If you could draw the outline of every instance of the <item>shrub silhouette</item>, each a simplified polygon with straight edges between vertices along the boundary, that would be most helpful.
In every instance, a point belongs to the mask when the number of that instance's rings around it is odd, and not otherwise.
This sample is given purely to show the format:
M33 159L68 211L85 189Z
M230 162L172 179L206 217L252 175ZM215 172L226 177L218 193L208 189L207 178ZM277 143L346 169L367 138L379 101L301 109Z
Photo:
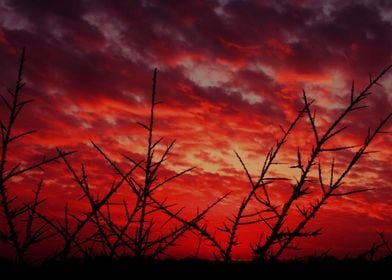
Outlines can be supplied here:
M328 127L323 130L319 128L313 109L313 101L303 92L303 107L287 129L282 128L283 136L268 152L258 176L254 178L250 173L242 157L235 152L249 183L249 191L238 206L237 213L219 228L211 231L204 219L210 209L227 197L230 193L218 198L203 210L199 211L190 218L183 215L183 209L156 197L156 192L177 178L191 171L192 167L165 178L159 175L175 143L174 141L162 149L162 138L157 139L154 133L155 123L156 98L157 70L153 71L150 112L147 124L138 123L146 132L146 147L143 159L139 160L123 153L122 158L128 165L127 170L115 161L96 142L91 142L93 147L102 158L115 172L119 179L103 193L90 187L87 168L82 163L81 170L76 169L68 157L72 152L64 152L57 148L57 155L25 167L20 164L10 167L7 159L9 155L9 147L13 142L34 132L30 131L14 135L15 121L22 110L31 101L21 99L21 91L24 85L22 78L25 55L24 49L21 55L17 80L14 90L8 90L9 96L1 96L8 113L5 120L1 120L0 194L1 198L0 242L13 249L17 261L22 263L31 246L54 236L61 237L63 243L60 249L50 256L51 259L62 258L78 255L88 257L100 255L116 258L126 256L130 256L140 259L153 259L166 254L166 251L188 232L196 234L200 239L212 246L216 258L227 263L233 261L233 249L239 242L238 229L251 225L260 225L259 240L251 245L255 261L277 260L287 249L297 249L293 242L298 238L316 236L321 233L321 229L306 230L307 225L330 198L345 196L368 191L369 189L342 190L342 183L352 169L365 154L369 153L368 148L378 134L383 133L383 129L392 117L392 112L386 115L373 130L369 129L367 134L359 148L352 146L330 146L332 141L346 129L342 124L350 113L365 108L364 100L370 95L370 91L392 67L388 66L361 91L356 93L353 82L350 99L347 105ZM53 162L61 158L70 174L76 183L89 210L82 213L73 213L66 201L63 219L49 217L38 208L44 201L40 197L42 181L37 186L33 199L27 202L10 195L10 187L12 179ZM313 135L313 146L309 154L305 155L300 146L297 150L296 161L292 168L299 170L299 178L293 183L286 199L282 202L272 200L273 186L289 179L285 177L276 177L271 169L273 165L279 164L277 158L287 140L302 118L307 119ZM334 158L332 158L327 178L320 157L325 154L336 153L357 148L342 170L337 171ZM124 220L120 222L113 218L112 208L120 206L115 196L120 190L129 192L133 198L121 201ZM384 235L380 234L383 243L374 245L369 251L363 253L360 257L374 256L373 252L381 247L389 247ZM289 224L293 210L299 215L299 219ZM222 240L215 235L217 230L222 231L226 239ZM317 172L316 179L311 173ZM310 202L304 201L309 198Z
M154 128L155 108L160 103L156 101L156 84L157 70L155 69L153 75L150 114L148 124L137 123L147 131L146 150L143 160L138 161L124 154L121 155L130 165L128 170L121 169L118 164L107 155L104 150L95 143L91 142L95 149L120 177L119 181L111 186L106 194L93 193L89 185L87 172L85 167L82 163L81 174L77 172L64 154L62 158L70 173L82 192L90 207L89 211L81 217L76 214L69 214L68 203L65 207L64 222L45 220L64 239L64 247L54 255L64 257L70 254L81 254L87 256L98 254L102 256L118 257L128 255L141 259L150 258L155 258L161 255L189 230L196 228L202 228L198 224L209 211L213 207L226 197L226 195L219 198L210 205L189 219L180 216L184 208L174 209L174 205L160 200L155 197L156 191L164 187L170 182L194 169L191 167L166 178L159 179L159 172L163 165L167 161L169 153L173 148L175 141L170 143L158 157L157 149L164 138L154 139ZM113 196L120 190L126 188L135 199L131 201L123 199L122 204L126 223L120 223L112 219L111 206L119 204L113 200ZM167 221L161 222L153 221L157 214ZM91 229L92 225L94 229L92 234L83 234L84 230ZM158 230L165 232L157 235Z
M371 94L370 90L376 85L380 86L379 81L392 67L391 65L386 68L373 80L370 75L369 84L356 95L353 81L349 103L324 131L319 130L316 121L315 110L312 114L312 105L314 101L309 101L305 91L303 91L303 100L304 106L292 122L287 130L282 128L283 135L276 145L270 149L266 156L262 167L257 178L252 177L240 155L235 153L242 166L250 185L250 190L239 206L237 212L220 230L227 234L228 238L225 246L216 246L220 254L220 258L227 262L232 261L232 249L238 242L237 232L239 227L250 225L264 225L268 232L260 232L260 239L252 247L255 260L274 260L280 257L282 253L288 249L300 249L296 246L293 246L293 242L296 238L318 236L321 232L321 228L311 231L305 230L305 227L327 201L333 197L340 197L368 191L369 189L356 189L348 191L340 191L344 180L362 156L368 153L367 149L377 135L384 132L382 130L392 116L392 112L388 113L373 130L369 129L367 135L360 146L349 161L344 163L346 167L339 173L335 170L336 163L333 157L327 183L323 173L324 168L320 160L321 154L343 151L356 148L355 146L328 146L333 138L342 133L348 127L341 125L350 113L368 107L363 104L367 97ZM280 164L275 160L282 147L299 121L303 117L307 118L311 127L314 139L313 145L307 160L299 146L297 150L297 161L292 167L300 170L300 175L291 186L291 194L280 204L270 198L273 191L272 184L277 184L288 179L284 177L274 177L270 169L275 164ZM294 211L299 212L300 218L294 225L289 225L288 220L290 220L289 212ZM313 186L317 182L319 186L318 198L312 198L309 194L317 192ZM257 204L257 210L249 211L251 201ZM317 178L312 178L311 173L315 169L318 174ZM311 198L311 202L306 201L304 206L304 198ZM383 237L383 247L387 243ZM217 244L215 239L212 244Z
M0 223L0 243L13 249L16 261L21 262L25 262L25 257L31 246L49 238L54 234L50 231L49 225L46 219L42 219L43 215L38 215L38 209L44 200L40 197L43 184L42 180L38 183L31 201L21 201L18 197L11 194L13 180L35 169L41 169L45 165L54 162L60 158L64 158L73 152L63 152L58 149L58 155L47 158L43 157L41 161L25 166L21 163L17 163L13 165L9 162L10 152L10 146L18 140L36 132L34 131L28 131L20 133L15 131L15 123L26 105L32 102L32 100L23 99L22 90L25 85L23 81L23 70L25 59L25 49L23 49L20 57L18 73L16 83L14 89L7 89L7 95L0 95L6 112L5 118L0 120L1 134L0 178L0 193L1 197L0 206L1 210Z

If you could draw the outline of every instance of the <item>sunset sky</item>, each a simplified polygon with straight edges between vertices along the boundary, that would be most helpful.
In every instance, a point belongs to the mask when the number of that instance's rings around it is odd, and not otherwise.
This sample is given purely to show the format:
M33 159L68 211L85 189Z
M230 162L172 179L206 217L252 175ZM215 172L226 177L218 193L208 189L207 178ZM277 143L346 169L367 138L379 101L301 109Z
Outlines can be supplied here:
M234 0L198 1L102 1L84 0L38 1L0 0L0 89L4 92L15 83L18 58L22 47L26 46L25 97L36 100L23 113L17 124L19 130L34 129L39 132L26 138L13 151L13 161L34 162L41 155L55 154L55 148L78 151L69 159L78 167L85 162L95 188L109 187L116 176L90 144L90 139L106 150L115 160L122 161L120 152L137 157L145 150L146 132L135 122L147 122L153 69L158 68L157 99L163 102L156 109L156 138L163 137L165 145L177 139L164 171L168 173L195 166L194 170L167 187L164 196L194 212L231 190L232 194L211 212L209 228L219 227L237 209L250 185L233 151L241 155L253 176L259 172L266 153L282 135L280 125L286 129L303 105L302 89L315 101L318 124L321 130L350 102L351 81L355 79L356 93L367 84L370 72L374 77L392 62L392 4L387 1L306 1L240 1ZM331 249L332 254L341 255L363 251L378 240L377 231L383 231L392 242L392 137L382 133L369 148L380 152L364 156L347 178L347 188L375 188L371 192L330 200L308 227L323 227L323 236L298 241L307 254ZM392 72L379 81L384 87L375 87L366 103L370 107L350 115L347 122L351 127L336 140L344 146L361 144L369 127L374 127L392 108ZM45 179L46 212L57 215L68 198L81 195L61 165L48 166L45 173L34 171L32 177ZM304 118L286 143L279 160L286 163L276 168L275 173L294 179L298 174L289 167L295 164L296 146L301 146L306 160L313 141L310 123ZM259 228L247 228L240 237L236 255L246 258L251 255L248 243L257 241ZM174 254L180 256L191 254L194 242L191 235ZM345 166L352 155L348 150L337 155L337 166ZM286 182L277 192L288 191ZM30 182L27 177L16 184ZM0 117L5 115L1 106Z

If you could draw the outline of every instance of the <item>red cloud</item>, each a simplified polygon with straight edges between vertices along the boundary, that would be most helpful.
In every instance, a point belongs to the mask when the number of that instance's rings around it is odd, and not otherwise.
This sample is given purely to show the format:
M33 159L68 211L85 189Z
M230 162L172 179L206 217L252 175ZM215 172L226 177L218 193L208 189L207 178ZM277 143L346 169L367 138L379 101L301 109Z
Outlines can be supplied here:
M8 1L0 20L0 67L1 87L11 86L14 79L16 52L22 45L27 47L26 96L37 100L27 110L18 124L21 130L34 128L40 132L22 142L50 153L56 147L78 150L77 163L86 162L94 184L100 188L108 188L115 175L91 147L90 138L98 143L122 163L119 152L141 155L145 146L145 131L135 122L145 122L148 112L152 68L158 67L158 99L164 103L157 107L156 135L164 136L167 144L170 139L177 139L172 161L162 175L169 175L174 170L195 165L197 169L174 184L166 194L176 202L190 204L195 208L204 206L228 191L233 191L233 195L210 215L214 225L220 226L242 200L247 180L232 150L238 151L249 165L252 174L258 173L266 153L281 134L279 126L287 127L302 106L301 95L303 87L315 100L317 126L324 128L349 100L351 80L356 79L356 95L362 85L366 84L369 72L376 73L390 61L392 54L392 21L381 2L377 4L349 2L340 6L332 7L312 1L298 4L251 1L218 1L214 4L198 1L183 1L171 5L158 1L98 1L93 4L77 1L43 1L39 3L24 1ZM331 248L338 254L362 251L375 237L376 228L391 233L391 176L389 170L391 154L390 137L384 133L373 149L382 151L381 155L369 155L353 170L347 188L358 185L377 189L348 201L333 200L316 222L327 230L325 236L315 241L304 241L303 247L320 251ZM369 100L369 108L350 117L352 128L336 139L336 144L360 144L369 126L374 127L382 116L391 109L390 97L391 79L390 74L384 78L385 88L377 88ZM54 215L62 213L64 198L58 196L59 188L67 199L76 198L80 194L63 175L64 170L57 166L48 168L47 211ZM296 147L310 142L311 131L304 119L288 141L282 160L295 160ZM26 149L15 149L15 159L33 160L36 155ZM237 255L249 257L249 246L238 246ZM252 230L242 232L241 240L254 239ZM183 253L191 249L192 239L184 242ZM340 154L342 160L349 160L352 152ZM353 229L360 227L360 237ZM347 236L356 236L349 243ZM304 152L312 148L305 145ZM288 170L288 164L282 170Z

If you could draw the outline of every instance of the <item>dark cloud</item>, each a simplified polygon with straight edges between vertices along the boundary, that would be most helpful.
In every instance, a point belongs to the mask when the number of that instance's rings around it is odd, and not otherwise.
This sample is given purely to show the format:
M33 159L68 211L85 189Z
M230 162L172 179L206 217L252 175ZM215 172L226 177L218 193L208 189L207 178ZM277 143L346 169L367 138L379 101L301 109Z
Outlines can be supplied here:
M250 162L252 172L256 172L264 158L259 151L267 151L281 133L278 124L287 127L302 105L301 92L304 87L316 101L318 125L323 129L348 101L351 80L356 78L356 93L367 83L368 73L377 73L392 60L392 5L387 1L232 1L92 1L28 1L0 1L0 84L2 88L11 86L15 77L18 54L23 46L27 46L27 62L25 72L26 85L25 96L37 99L33 106L27 108L19 124L21 128L36 128L40 133L30 138L35 146L46 151L58 146L65 148L77 148L82 156L75 161L85 161L97 166L91 169L98 174L106 168L88 146L89 139L100 142L113 156L130 149L133 155L139 155L143 143L142 129L134 123L146 121L153 68L158 67L158 99L165 102L157 108L157 133L167 139L176 138L179 151L174 157L173 167L197 165L199 169L181 182L195 188L193 194L204 203L214 195L221 194L233 187L236 191L242 188L240 167L231 150L236 149ZM386 136L377 143L386 158L370 157L353 172L353 179L367 173L361 184L383 186L377 193L359 198L358 204L350 204L356 223L361 223L359 207L370 203L373 216L362 223L368 241L373 224L390 226L381 211L390 210L385 204L385 198L390 202L390 178L389 165L391 140ZM385 88L378 88L368 101L369 109L350 115L352 129L335 140L337 144L348 142L360 144L369 126L374 127L380 118L392 109L389 94L391 87L391 75L385 77ZM305 142L304 150L310 149L311 131L304 120L288 142L286 159L294 159L290 152ZM190 195L191 191L179 189L175 195L179 199ZM95 179L97 184L104 184L105 179L102 174ZM353 154L348 152L341 155L342 160L349 160ZM241 201L242 192L238 191L232 202ZM352 216L334 222L345 224ZM28 156L28 151L22 150L19 157ZM354 186L354 180L349 182L349 188ZM331 217L323 216L327 224ZM5 114L1 106L0 117Z

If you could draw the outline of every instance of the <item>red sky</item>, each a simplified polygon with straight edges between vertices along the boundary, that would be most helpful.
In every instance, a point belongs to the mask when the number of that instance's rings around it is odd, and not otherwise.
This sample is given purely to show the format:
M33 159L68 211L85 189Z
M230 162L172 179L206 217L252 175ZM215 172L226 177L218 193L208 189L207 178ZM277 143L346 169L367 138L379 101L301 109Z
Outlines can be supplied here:
M135 122L146 120L149 107L152 69L158 67L158 83L157 98L164 103L157 108L156 136L165 136L166 142L177 139L166 172L193 166L198 168L171 185L165 192L169 199L194 211L229 191L231 195L210 214L210 228L219 227L238 207L249 186L233 150L242 155L252 174L258 173L266 153L281 135L280 125L287 127L302 105L302 88L316 101L320 127L332 120L349 100L351 81L355 79L358 90L367 83L369 73L375 75L392 62L392 5L387 1L239 1L234 0L206 1L14 1L0 0L0 86L2 90L13 85L19 52L22 46L27 46L27 59L25 71L25 96L35 98L35 103L26 109L18 124L19 129L34 128L39 133L23 140L30 148L15 148L14 158L28 162L42 154L53 154L56 147L79 152L70 159L77 166L81 161L87 164L89 175L97 188L109 187L115 175L91 146L90 139L106 149L114 158L121 160L120 152L135 155L143 153L145 133ZM377 231L384 231L392 241L392 174L389 167L392 159L391 137L383 133L369 149L383 151L363 158L347 179L347 185L376 189L367 193L331 200L308 227L324 227L324 234L318 238L299 241L306 253L330 249L335 256L364 250L377 240ZM348 145L360 144L369 127L373 126L391 109L392 75L387 74L367 102L368 108L350 116L351 128L338 140ZM81 195L68 174L64 175L61 165L52 165L41 175L45 180L46 210L55 216L68 198ZM289 139L281 158L289 162L276 172L286 173L294 158L291 152L299 145L309 150L311 131L305 119ZM257 242L258 228L247 228L240 236L236 255L246 258L250 256L249 242ZM182 256L193 253L194 238L190 236L172 254ZM337 162L346 163L351 153L342 153Z

